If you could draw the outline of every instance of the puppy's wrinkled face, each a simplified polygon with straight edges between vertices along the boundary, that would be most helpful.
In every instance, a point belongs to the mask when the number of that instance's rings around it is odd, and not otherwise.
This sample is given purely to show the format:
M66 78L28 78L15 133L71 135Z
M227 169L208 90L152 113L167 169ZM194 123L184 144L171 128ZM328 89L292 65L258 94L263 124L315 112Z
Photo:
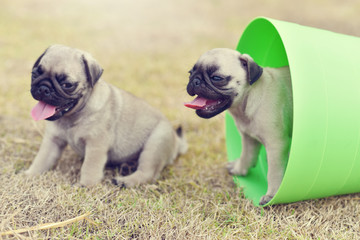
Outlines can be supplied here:
M185 106L195 109L198 116L205 118L210 118L222 112L230 107L240 99L245 91L262 75L262 68L255 63L249 55L241 54L237 51L229 49L219 48L208 51L201 56L190 72L189 82L187 86L187 91L189 95L193 96L197 95L196 99L190 103L186 103Z
M56 120L66 115L70 115L84 106L84 97L89 95L94 84L101 76L102 70L95 60L88 54L79 50L60 45L55 45L48 48L39 58L35 63L32 70L31 91L32 97L40 102L35 106L32 112L33 118L36 120L46 119L47 120Z

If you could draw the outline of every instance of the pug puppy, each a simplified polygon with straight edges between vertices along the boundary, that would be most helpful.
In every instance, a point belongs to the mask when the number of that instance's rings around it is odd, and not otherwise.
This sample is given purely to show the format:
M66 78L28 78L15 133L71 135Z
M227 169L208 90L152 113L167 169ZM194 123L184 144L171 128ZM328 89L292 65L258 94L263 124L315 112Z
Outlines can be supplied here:
M98 63L90 54L80 50L60 45L52 45L36 61L32 70L31 93L34 98L39 101L32 111L32 115L35 120L48 119L47 126L41 146L38 153L26 174L31 176L45 172L55 165L67 143L84 158L81 170L80 185L91 186L100 182L103 177L103 171L106 164L114 165L134 159L138 159L138 166L136 171L128 176L124 176L113 179L113 183L124 187L131 187L157 179L161 171L167 164L171 164L178 155L186 152L187 144L180 127L175 131L165 116L142 100L125 91L119 89L107 83L100 78L103 70Z
M185 104L185 106L196 109L196 114L203 118L211 118L227 109L233 117L242 138L242 152L240 158L228 164L228 170L230 174L243 176L247 175L249 168L255 166L261 145L262 143L266 149L268 164L268 188L266 194L260 200L260 204L264 205L270 201L277 191L281 183L287 163L292 133L292 94L289 67L273 68L263 68L256 64L250 56L231 49L213 49L202 55L191 70L187 89L188 95L197 96L194 101Z

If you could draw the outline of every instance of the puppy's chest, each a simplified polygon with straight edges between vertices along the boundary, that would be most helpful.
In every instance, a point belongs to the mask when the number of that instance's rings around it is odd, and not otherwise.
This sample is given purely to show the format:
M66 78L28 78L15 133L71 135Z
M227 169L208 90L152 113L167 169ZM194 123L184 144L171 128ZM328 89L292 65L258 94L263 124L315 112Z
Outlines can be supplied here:
M248 135L255 139L259 140L257 136L260 134L258 132L259 128L257 122L252 118L251 118L241 111L232 109L230 112L233 117L235 121L235 123L239 131Z
M68 126L60 125L61 126L57 129L61 129L61 131L58 131L58 135L61 139L65 140L70 147L75 151L82 156L85 154L85 146L86 142L82 131L81 128L67 125Z
M245 122L238 119L236 120L238 122L236 123L237 127L239 130L240 131L247 134L249 136L257 140L261 140L257 137L259 136L258 129L259 129L254 122Z
M86 142L84 137L77 135L79 134L75 131L69 131L71 130L67 131L66 140L70 146L75 151L82 156L86 155L85 154L85 148Z

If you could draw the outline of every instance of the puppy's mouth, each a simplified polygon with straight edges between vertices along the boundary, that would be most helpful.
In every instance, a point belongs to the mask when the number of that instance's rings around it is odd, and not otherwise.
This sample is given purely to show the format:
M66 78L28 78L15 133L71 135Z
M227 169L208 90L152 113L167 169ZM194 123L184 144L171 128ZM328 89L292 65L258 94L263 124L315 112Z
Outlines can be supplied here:
M232 103L232 101L230 97L226 98L222 98L215 100L209 99L199 96L197 96L194 100L190 102L184 103L185 106L196 110L197 115L203 118L210 118L222 112L230 107Z
M61 106L54 106L46 103L40 100L32 110L31 113L32 118L36 121L47 119L45 120L56 120L58 119L68 112L76 105L77 101L75 100Z

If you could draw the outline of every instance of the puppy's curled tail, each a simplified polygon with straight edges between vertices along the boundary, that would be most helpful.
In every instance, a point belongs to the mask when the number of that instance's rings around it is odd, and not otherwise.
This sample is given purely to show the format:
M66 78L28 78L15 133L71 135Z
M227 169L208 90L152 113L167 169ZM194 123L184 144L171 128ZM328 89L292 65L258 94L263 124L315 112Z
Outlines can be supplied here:
M188 144L183 132L182 126L179 126L176 130L176 134L178 138L178 153L181 154L185 154L187 152L188 148Z

